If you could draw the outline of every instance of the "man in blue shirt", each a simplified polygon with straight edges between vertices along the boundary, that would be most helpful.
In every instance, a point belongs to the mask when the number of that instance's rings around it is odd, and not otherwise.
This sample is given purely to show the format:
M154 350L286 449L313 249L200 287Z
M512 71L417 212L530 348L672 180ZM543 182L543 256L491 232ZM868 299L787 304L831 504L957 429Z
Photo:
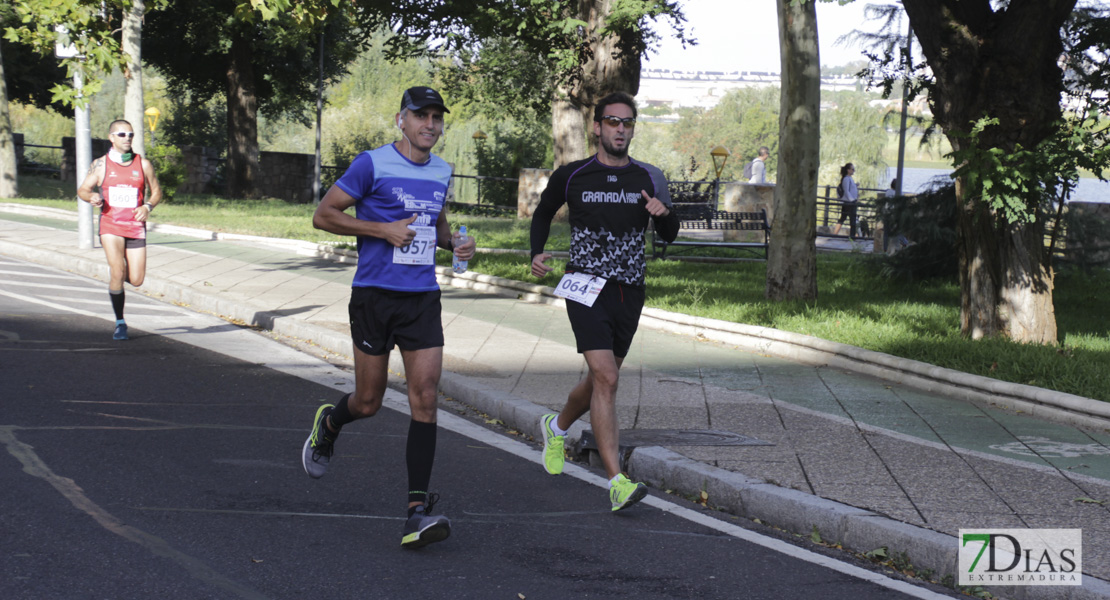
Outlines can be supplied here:
M429 515L437 496L427 493L436 447L437 388L442 368L443 336L440 297L434 262L436 247L451 251L463 261L474 255L473 238L454 246L445 203L452 167L430 152L443 134L444 113L448 111L440 94L429 87L412 87L405 92L395 122L403 139L360 154L323 198L313 217L314 227L340 235L357 235L358 261L349 309L356 375L356 392L317 409L312 431L302 449L302 464L309 475L317 479L326 473L340 428L355 420L372 416L381 408L388 377L389 355L394 345L400 347L405 367L411 416L406 451L409 484L408 513L401 546L413 549L448 538L451 525L446 517ZM344 212L354 206L355 217Z

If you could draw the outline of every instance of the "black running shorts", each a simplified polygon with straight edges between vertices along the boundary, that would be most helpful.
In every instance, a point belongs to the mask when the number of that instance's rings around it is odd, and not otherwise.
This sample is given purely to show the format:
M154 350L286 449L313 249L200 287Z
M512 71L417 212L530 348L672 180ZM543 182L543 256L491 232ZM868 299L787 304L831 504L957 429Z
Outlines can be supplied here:
M581 353L591 350L612 350L616 357L623 358L627 356L634 336L637 330L638 322L645 300L645 290L609 281L603 288L593 306L589 307L577 302L571 301L566 302L568 316L576 339L577 351Z
M349 306L350 328L354 347L367 355L381 356L391 351L395 345L404 350L417 350L444 346L444 341L441 314L441 294L439 290L427 292L401 292L369 287L353 287Z

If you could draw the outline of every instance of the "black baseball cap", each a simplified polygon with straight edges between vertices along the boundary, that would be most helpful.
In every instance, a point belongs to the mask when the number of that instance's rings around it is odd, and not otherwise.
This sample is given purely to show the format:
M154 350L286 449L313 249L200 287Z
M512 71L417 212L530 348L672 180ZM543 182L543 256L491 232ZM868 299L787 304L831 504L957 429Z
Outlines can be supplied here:
M423 86L418 86L407 89L404 93L401 105L401 110L408 110L413 111L422 109L428 106L439 106L445 112L449 112L441 95L432 88Z

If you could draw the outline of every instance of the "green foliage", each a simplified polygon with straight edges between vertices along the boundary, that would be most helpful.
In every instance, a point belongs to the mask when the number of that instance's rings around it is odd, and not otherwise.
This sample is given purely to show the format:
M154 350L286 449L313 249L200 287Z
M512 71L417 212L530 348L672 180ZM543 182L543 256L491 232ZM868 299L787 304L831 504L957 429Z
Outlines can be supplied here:
M463 48L453 60L435 62L434 73L443 85L443 92L455 100L469 104L477 114L491 121L507 118L526 121L537 120L549 121L551 117L551 101L554 91L554 77L544 55L513 39L490 39L475 49Z
M887 137L884 125L884 112L870 105L865 96L854 92L840 92L834 95L835 109L822 111L820 122L821 133L819 183L825 185L835 185L839 183L840 167L850 162L856 166L855 179L860 188L885 188L888 182L884 181L887 168L883 153Z
M54 56L41 53L32 45L19 40L5 39L0 40L3 58L3 73L6 81L9 101L25 103L41 108L52 106L57 110L63 110L64 104L51 104L52 94L50 90L53 86L64 83L66 72ZM21 25L21 21L16 14L11 2L0 2L0 32Z
M492 130L487 132L488 138L482 141L475 141L476 163L476 174L488 177L514 178L513 181L483 181L481 188L482 195L481 202L504 206L515 206L517 202L517 178L521 169L544 163L550 149L545 133L551 129L549 124L533 119L525 121L505 120L492 123Z
M706 171L701 178L710 179L714 178L713 165L708 156L710 148L723 144L733 154L721 174L723 180L738 180L742 174L744 163L754 158L760 146L767 145L772 153L766 164L769 176L777 170L779 88L763 88L743 88L729 91L716 106L707 111L693 111L685 114L683 119L673 125L673 146L684 158L684 163L692 158L701 162Z
M180 149L174 146L166 144L158 144L147 147L146 156L153 164L164 198L171 199L175 196L178 187L185 180L186 170Z
M168 143L179 146L184 145L205 146L215 148L227 148L226 103L215 97L205 101L195 97L190 91L167 94L168 109L163 112L159 129L161 135Z

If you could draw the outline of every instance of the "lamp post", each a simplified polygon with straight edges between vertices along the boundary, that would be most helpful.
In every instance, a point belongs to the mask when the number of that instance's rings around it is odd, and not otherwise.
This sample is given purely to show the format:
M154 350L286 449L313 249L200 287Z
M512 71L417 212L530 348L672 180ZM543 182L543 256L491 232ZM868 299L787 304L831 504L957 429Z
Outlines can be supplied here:
M158 120L160 116L160 110L153 106L146 109L144 112L147 124L151 133L151 142L152 146L155 145L155 132Z
M480 205L482 201L481 188L482 187L481 180L481 157L482 145L488 136L483 131L479 129L472 135L472 139L474 140L477 147L476 155L477 183L477 203Z
M715 209L719 208L719 183L722 171L731 153L728 149L720 144L712 149L710 153L713 161L715 173L714 190L714 197Z
M82 59L82 65L74 71L73 85L77 98L75 105L75 162L76 188L80 186L86 177L91 160L91 141L90 120L88 102L83 97L84 75L83 64L84 58L78 51L65 27L58 25L55 30L58 37L54 53L58 59L77 58ZM78 218L78 249L90 249L94 247L94 217L92 205L77 198Z

